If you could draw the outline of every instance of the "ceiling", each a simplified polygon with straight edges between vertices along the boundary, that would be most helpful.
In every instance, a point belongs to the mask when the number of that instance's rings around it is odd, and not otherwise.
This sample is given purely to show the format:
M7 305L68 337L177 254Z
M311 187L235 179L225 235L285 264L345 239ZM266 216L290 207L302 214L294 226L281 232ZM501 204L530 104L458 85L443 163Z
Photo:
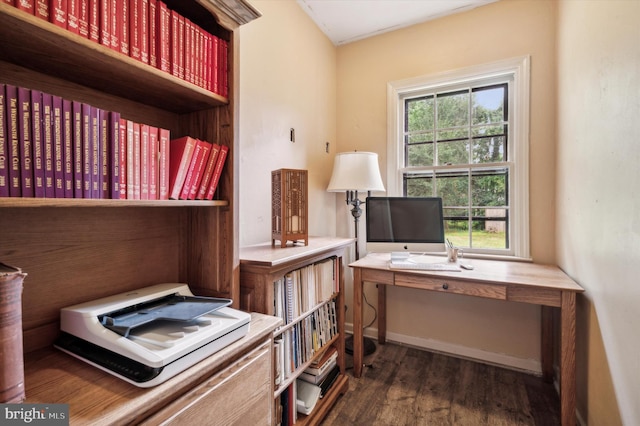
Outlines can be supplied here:
M398 29L444 16L464 11L499 0L297 0L298 3L335 45L340 45Z

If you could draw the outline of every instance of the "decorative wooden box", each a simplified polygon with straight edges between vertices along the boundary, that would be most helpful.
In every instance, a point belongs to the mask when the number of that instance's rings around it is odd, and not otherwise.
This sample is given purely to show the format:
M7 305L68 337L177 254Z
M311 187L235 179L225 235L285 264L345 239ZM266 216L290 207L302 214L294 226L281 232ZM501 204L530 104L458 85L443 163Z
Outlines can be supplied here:
M308 179L307 170L289 169L272 170L272 246L275 246L276 240L280 241L281 247L285 247L288 241L296 242L304 240L305 245L308 245Z

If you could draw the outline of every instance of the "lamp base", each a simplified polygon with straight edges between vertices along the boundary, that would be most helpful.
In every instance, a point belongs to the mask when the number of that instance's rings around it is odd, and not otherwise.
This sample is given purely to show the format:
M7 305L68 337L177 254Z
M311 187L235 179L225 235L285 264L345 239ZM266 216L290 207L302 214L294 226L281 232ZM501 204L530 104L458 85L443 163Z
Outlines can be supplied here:
M376 351L376 347L374 342L371 338L363 337L363 355L366 356L372 354ZM348 354L353 355L353 336L351 335L345 339L345 352Z

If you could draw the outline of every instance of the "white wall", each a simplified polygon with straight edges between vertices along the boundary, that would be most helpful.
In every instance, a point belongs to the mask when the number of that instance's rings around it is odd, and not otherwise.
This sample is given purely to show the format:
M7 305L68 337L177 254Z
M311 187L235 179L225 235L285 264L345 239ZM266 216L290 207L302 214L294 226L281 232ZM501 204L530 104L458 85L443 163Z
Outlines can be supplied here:
M558 107L557 226L557 253L559 265L587 290L578 300L578 408L584 420L590 425L611 425L618 424L639 425L640 421L640 268L640 2L623 0L579 1L562 0L559 7L558 24Z
M309 174L309 230L311 235L335 235L335 195L326 192L331 173L336 142L336 53L333 45L294 1L254 0L250 3L262 13L262 17L240 27L239 136L240 147L239 176L239 220L240 246L271 241L271 171L282 168L307 169ZM290 128L295 128L295 143L289 142ZM325 152L326 142L330 142L330 153Z

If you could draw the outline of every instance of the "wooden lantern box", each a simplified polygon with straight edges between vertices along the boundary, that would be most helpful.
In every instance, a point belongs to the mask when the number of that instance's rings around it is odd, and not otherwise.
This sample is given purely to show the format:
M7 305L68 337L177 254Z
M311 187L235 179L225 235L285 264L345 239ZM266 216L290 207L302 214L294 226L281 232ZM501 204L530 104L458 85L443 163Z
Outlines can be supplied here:
M296 242L302 241L308 246L308 179L307 170L287 169L272 170L272 247L278 239L282 248L286 247L288 241Z

